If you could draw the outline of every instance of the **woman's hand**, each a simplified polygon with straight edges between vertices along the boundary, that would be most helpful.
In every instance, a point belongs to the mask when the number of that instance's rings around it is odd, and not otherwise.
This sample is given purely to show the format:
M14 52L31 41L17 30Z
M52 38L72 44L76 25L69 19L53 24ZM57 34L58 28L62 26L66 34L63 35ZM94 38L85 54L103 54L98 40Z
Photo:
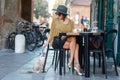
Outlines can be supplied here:
M62 35L61 40L63 40L68 36L63 36Z

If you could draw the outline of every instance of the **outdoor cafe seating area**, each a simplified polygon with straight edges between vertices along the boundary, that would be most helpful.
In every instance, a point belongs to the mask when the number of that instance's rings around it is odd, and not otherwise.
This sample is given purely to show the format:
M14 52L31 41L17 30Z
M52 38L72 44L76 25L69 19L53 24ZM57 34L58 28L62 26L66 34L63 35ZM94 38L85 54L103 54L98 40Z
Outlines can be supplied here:
M109 78L107 77L112 75L109 75L109 70L107 69L111 68L112 70L113 75L118 76L118 75L117 65L114 53L114 43L116 38L117 32L118 31L114 29L110 31L105 31L98 29L95 31L90 30L86 31L82 31L80 30L76 32L70 33L66 33L66 36L76 36L77 40L77 42L78 42L80 46L79 51L79 61L82 66L81 67L82 73L83 71L83 76L87 77L85 78L91 77L91 71L94 75L99 74L103 74L106 79ZM44 66L43 71L45 71L46 61L47 63L47 58L49 54L48 50L53 50L55 52L53 56L53 60L52 63L54 67L55 65L55 72L57 68L57 72L58 70L59 75L67 75L66 73L67 69L69 72L67 65L67 61L69 57L68 54L69 51L68 50L58 49L59 50L50 49L50 48L48 45L47 52L47 57L46 57ZM107 38L109 35L114 37L110 40L112 41L111 47L106 46ZM92 45L91 47L90 37L91 39L92 37L96 37L96 42L97 40L100 41L93 44ZM106 57L106 53L108 53L111 52L112 56L111 58ZM72 69L72 74L75 74L74 69ZM100 47L95 47L95 44L98 46ZM109 60L110 58L111 59L110 61L112 62L109 62ZM56 55L58 57L55 57L55 53ZM73 67L74 65L76 63L73 63ZM114 65L114 70L113 68ZM101 42L100 40L101 38ZM93 45L94 47L92 47ZM67 54L66 52L67 50ZM109 63L109 67L108 65ZM100 39L97 39L98 38Z

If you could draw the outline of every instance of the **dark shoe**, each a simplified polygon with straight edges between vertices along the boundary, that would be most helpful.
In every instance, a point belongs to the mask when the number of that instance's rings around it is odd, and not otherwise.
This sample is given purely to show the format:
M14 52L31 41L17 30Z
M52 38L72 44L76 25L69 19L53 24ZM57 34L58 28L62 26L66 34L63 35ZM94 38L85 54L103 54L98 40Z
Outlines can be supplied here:
M72 67L69 62L68 65L69 71Z
M72 66L70 65L68 65L68 67L70 70Z

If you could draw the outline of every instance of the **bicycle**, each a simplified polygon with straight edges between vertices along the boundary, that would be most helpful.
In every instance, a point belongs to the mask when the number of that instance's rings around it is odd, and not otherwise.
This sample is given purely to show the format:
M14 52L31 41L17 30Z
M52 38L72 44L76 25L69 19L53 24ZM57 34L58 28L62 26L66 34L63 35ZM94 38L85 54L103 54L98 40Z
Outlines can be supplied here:
M14 51L15 47L15 36L19 33L18 30L19 25L20 27L19 21L17 21L12 24L12 25L16 27L16 31L9 34L7 40L8 44L8 48L11 49L13 49Z
M9 36L8 36L8 48L13 49L13 50L15 49L15 37L17 34L23 34L25 36L25 40L26 40L26 47L28 50L32 51L33 49L30 46L31 46L32 42L33 42L33 34L31 33L31 29L30 26L32 25L28 22L27 21L17 21L15 23L13 23L15 27L16 26L16 32L13 32L11 34L9 34ZM30 48L29 47L30 47Z
M34 36L34 42L36 45L36 47L41 47L44 43L43 37L41 32L39 30L39 25L35 25L35 24L31 27L33 28L33 32L32 32Z
M41 47L44 43L44 42L47 38L47 33L49 33L50 29L46 27L38 27L40 26L35 24L32 26L33 30L32 28L32 33L34 37L33 43L31 43L35 46L32 46L33 51L36 47Z
M14 32L10 34L9 33L8 39L7 43L8 41L8 47L9 49L13 49L14 51L15 47L15 39L16 33Z
M34 24L27 22L29 21L17 21L13 24L16 26L16 32L13 32L9 35L8 40L8 48L10 48L14 50L15 46L15 36L20 33L21 35L22 33L25 37L25 43L26 47L29 51L33 51L36 47L40 47L44 44L44 40L47 39L46 34L48 30L49 29L44 29L43 31L39 31L39 26L33 25Z
M32 33L32 28L31 28L33 24L26 22L25 24L24 22L23 30L20 32L25 36L26 42L25 40L26 44L26 48L30 51L33 51L35 47L35 44L33 44L34 39L34 35Z

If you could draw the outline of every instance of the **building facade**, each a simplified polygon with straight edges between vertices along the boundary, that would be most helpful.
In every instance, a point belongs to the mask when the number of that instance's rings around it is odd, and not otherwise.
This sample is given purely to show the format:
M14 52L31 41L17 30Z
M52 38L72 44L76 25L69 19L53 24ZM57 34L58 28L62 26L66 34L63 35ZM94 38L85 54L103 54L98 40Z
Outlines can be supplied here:
M97 24L98 27L104 30L109 30L114 28L118 30L118 35L116 40L115 51L116 56L120 57L120 0L55 0L55 2L51 2L51 1L48 0L48 4L51 5L51 3L54 5L51 7L49 7L49 11L51 11L51 14L53 14L53 12L51 10L52 8L56 8L58 5L59 4L65 4L69 7L70 18L71 16L74 21L74 18L77 13L79 17L80 19L81 17L82 16L86 16L91 20L91 24L94 20L95 21L99 22ZM26 0L28 1L22 0L0 0L0 49L2 49L6 48L6 41L8 36L11 32L15 31L15 26L12 25L13 22L19 19L24 19L30 21L32 21L33 11L33 0ZM69 2L69 5L66 4L68 4ZM108 44L109 45L110 41ZM66 1L68 2L65 2Z
M79 23L78 24L80 28L81 25L80 20L82 17L83 16L88 18L89 20L90 18L90 10L91 0L72 0L71 3L70 10L70 14L71 20L72 18L75 22L77 19L76 19L78 16Z
M32 22L33 20L33 12L34 8L33 6L34 0L26 0L28 1L24 0L0 0L0 50L3 49L7 48L7 40L8 36L11 32L15 31L16 28L17 27L12 25L14 21L15 22L17 20L22 20L20 19L25 20ZM50 8L50 9L58 5L59 4L65 4L65 0L55 0L55 4L54 1L53 2L52 6L53 5L55 6L51 7ZM51 3L53 1L48 0L42 0L45 1L49 1L49 3ZM52 4L48 4L50 5Z
M120 56L120 0L92 0L92 13L91 11L92 16L91 14L92 21L96 20L97 22L97 26L102 29L105 30L117 29L118 30L118 34L116 40L114 41L116 41L114 46L115 48L115 52L117 60L117 62L120 66L120 58L119 60ZM111 39L107 44L108 46L111 42ZM110 56L109 54L108 56Z
M32 9L33 11L32 6L32 0L27 0L27 2L24 0L0 0L0 50L3 49L7 48L7 40L8 36L11 32L15 31L16 26L13 26L13 22L14 22L19 19L24 19L30 21L32 21Z

